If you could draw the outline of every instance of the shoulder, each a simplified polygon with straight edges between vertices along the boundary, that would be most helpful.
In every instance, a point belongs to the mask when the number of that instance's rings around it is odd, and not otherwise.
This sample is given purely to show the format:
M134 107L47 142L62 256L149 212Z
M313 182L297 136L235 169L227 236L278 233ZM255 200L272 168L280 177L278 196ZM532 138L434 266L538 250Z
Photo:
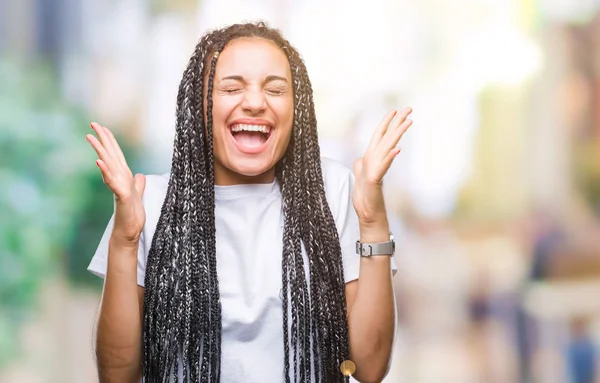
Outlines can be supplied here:
M151 209L155 208L159 210L161 209L168 187L170 173L164 174L149 174L145 175L146 179L146 184L143 195L143 202L146 209Z
M321 162L324 186L327 193L330 194L338 194L344 186L349 187L351 186L352 178L353 177L352 170L339 161L326 157L322 157Z
M164 174L149 174L145 175L146 179L146 184L145 193L153 194L162 193L166 193L168 186L170 174L168 172Z
M165 199L169 183L170 173L161 175L157 174L149 174L145 175L146 179L146 186L142 198L146 216L146 221L142 235L144 239L142 250L143 248L147 257L152 241Z

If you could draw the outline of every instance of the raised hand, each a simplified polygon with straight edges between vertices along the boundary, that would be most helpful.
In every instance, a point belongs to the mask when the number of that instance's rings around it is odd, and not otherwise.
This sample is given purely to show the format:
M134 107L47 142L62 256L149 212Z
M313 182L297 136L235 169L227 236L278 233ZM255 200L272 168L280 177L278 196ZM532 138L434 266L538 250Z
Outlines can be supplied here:
M413 110L408 107L399 112L393 111L385 116L375 130L364 156L356 160L354 164L354 174L356 179L353 191L353 204L358 216L361 227L380 224L388 225L382 189L382 179L390 167L394 159L401 151L396 146L404 133L413 123L408 117Z
M142 200L142 195L145 188L146 180L144 176L140 174L133 175L128 166L122 151L112 132L107 128L95 123L90 123L91 128L97 133L98 138L91 134L86 135L87 140L97 153L99 158L96 163L100 169L104 182L115 195L115 216L112 237L126 244L137 245L140 235L145 223L145 212Z

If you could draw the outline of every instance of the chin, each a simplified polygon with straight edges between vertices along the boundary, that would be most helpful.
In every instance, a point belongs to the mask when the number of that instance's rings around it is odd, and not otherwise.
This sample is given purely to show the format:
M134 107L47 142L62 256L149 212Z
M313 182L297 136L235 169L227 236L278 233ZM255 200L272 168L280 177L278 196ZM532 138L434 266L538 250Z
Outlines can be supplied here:
M230 183L268 183L273 182L275 171L275 165L270 165L274 162L263 160L256 161L245 159L241 159L234 163L230 163L224 166L227 170L228 175L227 177L230 181Z
M270 171L274 171L274 166L272 167L268 165L263 165L253 166L250 164L245 164L238 166L234 166L231 170L243 176L248 177L259 177L268 173L273 173Z

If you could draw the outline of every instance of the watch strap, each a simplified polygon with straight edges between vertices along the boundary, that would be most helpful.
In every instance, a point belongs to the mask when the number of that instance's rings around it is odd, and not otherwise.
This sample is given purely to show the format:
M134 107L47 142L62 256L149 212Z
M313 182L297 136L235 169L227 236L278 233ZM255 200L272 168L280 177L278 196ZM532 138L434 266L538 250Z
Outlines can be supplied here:
M356 250L357 254L363 257L379 256L380 255L393 256L395 249L395 244L393 240L385 242L379 243L362 243L359 241L356 242Z

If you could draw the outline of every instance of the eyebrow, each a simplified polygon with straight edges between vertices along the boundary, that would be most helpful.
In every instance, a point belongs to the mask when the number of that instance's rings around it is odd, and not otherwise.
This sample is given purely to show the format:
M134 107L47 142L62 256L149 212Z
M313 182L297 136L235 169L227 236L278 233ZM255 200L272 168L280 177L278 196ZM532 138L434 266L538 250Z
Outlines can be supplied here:
M289 82L287 78L285 77L274 75L270 75L266 77L265 82L266 83L274 81L280 81ZM244 80L243 76L239 75L230 75L232 76L227 76L222 78L221 80L234 80L244 82Z

